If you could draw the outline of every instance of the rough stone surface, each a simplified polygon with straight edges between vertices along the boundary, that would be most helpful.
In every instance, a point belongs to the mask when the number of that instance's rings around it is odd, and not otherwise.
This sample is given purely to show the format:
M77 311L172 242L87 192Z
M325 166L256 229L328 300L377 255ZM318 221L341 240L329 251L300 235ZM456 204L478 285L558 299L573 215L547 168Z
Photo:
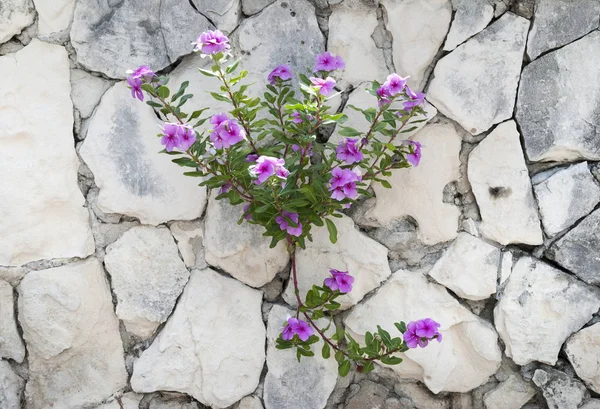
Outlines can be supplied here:
M0 358L8 358L20 363L25 358L25 348L17 330L15 318L15 311L13 303L13 291L12 286L5 281L0 280L0 311L2 312L0 316Z
M23 389L25 384L24 380L15 373L7 361L0 360L0 406L4 409L21 409L20 403Z
M82 118L86 118L90 117L105 91L112 85L107 81L99 77L93 76L85 71L77 69L72 69L70 73L71 75L71 97L74 107L79 111Z
M137 394L132 392L125 393L120 399L120 404L116 399L101 405L95 409L138 409L140 402L144 395Z
M320 353L323 341L313 344L312 348L316 356L304 359L299 363L296 358L296 352L290 349L281 350L275 349L275 342L288 315L292 315L293 311L275 304L269 313L267 335L267 364L268 370L265 380L263 398L266 409L323 409L336 384L337 376L337 362L332 359L323 359ZM326 322L317 322L322 327L326 326ZM289 382L292 378L294 382Z
M512 272L513 262L513 256L512 252L508 251L502 253L501 263L500 268L500 280L499 284L502 285L507 281L510 276Z
M407 322L425 317L434 317L441 325L440 330L443 335L443 343L431 342L426 350L416 349L399 355L404 359L403 364L390 367L401 376L422 381L434 394L442 391L467 392L486 382L488 378L496 372L501 362L501 355L497 342L497 335L492 327L462 306L442 286L428 282L420 273L398 270L378 291L373 297L353 309L344 321L348 330L362 341L360 334L375 330L376 323L391 333L398 333L392 323L402 321Z
M414 409L450 409L449 402L441 396L437 396L433 394L426 388L419 383L413 382L398 382L394 384L394 393L402 399L402 401L408 400ZM392 407L388 408L384 405L384 409L395 409ZM404 409L401 405L397 409Z
M168 393L170 394L159 395L152 398L148 406L148 409L201 409L206 407L200 408L199 404L186 395L176 394Z
M597 210L582 221L572 230L552 245L548 252L548 256L562 266L574 273L581 279L586 282L592 284L600 285L600 271L597 269L600 261L600 210Z
M143 64L149 65L156 71L161 70L182 56L191 53L193 48L191 44L201 32L214 28L207 19L195 10L189 2L174 0L134 0L118 2L98 2L94 0L80 0L76 4L71 32L71 41L77 53L78 62L90 71L99 71L112 78L123 78L127 76L126 71Z
M533 23L528 41L527 53L532 61L542 53L565 45L598 28L599 24L600 4L599 0L582 0L578 1L566 0L536 0Z
M232 32L238 24L241 16L241 0L221 0L217 1L209 0L191 0L196 8L202 15L207 17L211 22L215 24L218 29L227 34ZM197 34L198 35L203 31L198 31Z
M594 32L558 50L547 54L527 65L522 72L517 105L516 118L523 134L524 145L527 156L531 161L571 161L579 159L600 160L600 141L597 128L599 106L597 100L600 93L600 80L596 74L597 62L600 57L600 32ZM569 105L564 103L564 95L578 95Z
M482 240L465 233L460 233L457 238L429 272L430 276L443 285L450 289L460 297L471 300L480 300L485 299L496 292L496 287L500 257L500 250Z
M263 409L263 405L261 399L255 396L248 396L241 400L237 408L238 409Z
M578 409L600 409L600 399L591 399L582 406Z
M536 394L536 389L522 378L520 375L511 375L508 379L489 392L488 391L484 396L485 409L520 409Z
M72 133L73 119L69 80L69 63L66 51L61 47L34 40L26 47L13 55L0 57L0 73L3 79L0 91L0 142L3 154L0 163L0 174L13 176L0 178L0 245L0 265L18 265L41 259L84 257L94 252L94 244L83 197L77 185L77 172L79 161L75 152Z
M600 307L600 289L585 284L571 276L549 265L530 257L522 257L516 264L508 281L502 297L494 310L495 327L506 346L505 352L516 364L523 365L533 361L539 361L551 365L555 364L561 347L566 339L590 320ZM575 303L578 308L571 308Z
M105 93L91 121L87 136L80 150L83 159L94 174L96 184L100 189L98 205L104 213L119 213L138 218L144 224L158 224L171 220L189 220L198 218L202 214L206 201L206 189L198 186L197 179L184 176L182 168L172 163L170 156L156 153L162 148L156 136L159 123L151 108L132 99L130 92L123 83L118 83Z
M127 381L118 321L114 311L109 287L98 259L92 259L51 269L29 272L19 285L19 319L28 351L29 377L25 394L28 408L46 408L51 406L67 409L77 409L99 403L127 385Z
M189 394L202 403L217 408L226 408L256 389L265 359L264 345L265 331L261 311L262 294L232 279L224 277L209 269L193 271L190 279L176 308L164 328L152 344L135 363L131 383L134 391L144 393L161 390L176 391Z
M38 16L38 29L40 35L52 34L67 29L71 23L75 6L76 0L33 0Z
M387 225L408 216L412 217L418 224L419 238L425 243L430 245L452 240L457 236L458 222L460 211L455 205L443 201L443 193L445 186L460 177L459 169L460 165L459 154L461 147L461 138L454 126L448 123L440 123L427 125L412 138L424 146L422 159L418 167L393 171L389 180L393 189L386 189L377 184L373 186L377 199L375 206L365 214L367 218L374 220L376 226Z
M385 247L357 230L351 218L344 217L334 219L338 233L338 239L336 245L330 242L327 227L313 227L311 231L313 242L306 241L306 249L297 251L296 257L298 284L301 297L304 297L313 284L321 285L324 279L330 276L329 269L336 269L342 271L348 271L355 279L351 292L336 299L341 305L342 310L358 303L367 293L376 288L391 274L387 258L388 251ZM292 306L297 305L292 282L290 281L283 296L285 301Z
M579 378L583 380L591 389L600 394L600 323L597 323L581 330L569 338L564 349L568 359L575 370Z
M451 51L466 40L483 30L488 24L494 16L494 9L491 3L487 0L452 0L452 6L455 11L454 17L444 45L444 51Z
M543 236L532 190L531 183L521 149L519 135L514 121L509 121L500 125L491 133L470 153L468 161L468 177L480 211L482 221L480 226L480 230L483 236L504 245L514 243L521 243L533 245L542 244Z
M189 277L189 272L179 256L177 247L172 236L167 228L158 228L147 226L136 226L125 232L119 240L107 247L104 261L107 270L111 277L112 288L117 297L116 313L123 322L128 331L143 338L151 336L160 324L166 321L174 308L176 300L181 293Z
M240 225L236 224L243 214L243 206L231 206L227 200L216 200L212 194L208 206L204 232L205 259L208 264L222 269L235 278L253 287L259 287L273 280L276 274L284 269L288 265L289 257L283 241L274 248L268 248L272 239L262 236L264 230L262 226L246 223Z
M409 75L408 84L413 89L422 89L425 81L425 72L433 61L445 38L449 28L452 12L452 5L450 0L410 0L406 1L382 0L381 3L386 11L388 20L387 29L391 31L393 38L393 49L394 65L397 73L404 77ZM348 30L352 30L355 26L349 25ZM354 58L361 58L360 54Z
M568 376L563 372L549 368L536 370L532 381L541 389L549 409L577 409L589 395L583 384L577 380Z
M276 0L242 0L242 10L245 15L252 15L257 13L261 11L268 6Z
M576 221L590 213L600 201L600 186L589 170L586 161L557 172L544 181L534 186L534 191L539 207L542 224L547 235L551 237L572 226Z
M34 22L35 15L35 11L31 0L4 0L0 11L0 44L5 42L15 35L20 33L22 29L30 25Z
M383 404L389 392L384 386L368 380L364 380L358 384L359 388L353 393L352 392L348 395L344 409L362 409L372 407L381 407Z
M180 253L186 266L190 268L202 269L207 266L204 257L203 237L204 225L200 222L176 222L170 225L171 233L175 239Z
M434 71L434 77L428 89L428 99L441 113L454 120L474 136L487 130L493 125L512 117L526 39L530 21L510 13L506 13L500 19L441 59L437 64Z

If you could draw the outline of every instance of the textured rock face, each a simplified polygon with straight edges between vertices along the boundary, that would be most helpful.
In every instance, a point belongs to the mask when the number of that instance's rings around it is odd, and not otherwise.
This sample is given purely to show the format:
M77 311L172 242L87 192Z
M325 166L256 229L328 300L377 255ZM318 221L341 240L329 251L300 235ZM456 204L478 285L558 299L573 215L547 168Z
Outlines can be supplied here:
M527 53L532 61L542 53L567 44L598 28L599 24L600 2L596 0L573 1L569 0L536 0L534 18L528 42Z
M360 409L370 407L381 407L383 404L389 392L385 387L369 380L360 381L359 387L354 393L350 392L344 409Z
M253 287L259 287L271 281L277 273L283 270L288 263L289 257L284 242L280 242L274 249L269 248L271 239L263 236L264 228L260 226L247 223L238 226L237 221L243 216L243 206L232 206L225 200L217 200L211 195L208 207L204 233L205 255L208 264L222 269L237 279Z
M43 35L58 32L68 28L72 21L76 0L33 0L38 16L38 26L39 34Z
M257 13L261 11L268 6L276 0L242 0L242 10L245 15L252 15Z
M311 231L313 242L307 241L305 250L299 249L296 255L297 272L300 297L304 297L313 284L321 285L324 279L330 276L329 269L336 269L342 271L347 271L355 277L351 292L336 299L341 304L341 308L345 309L359 302L367 293L376 288L391 274L387 258L388 251L385 247L358 231L355 227L351 218L345 217L333 219L338 231L338 239L336 245L330 242L327 227L313 227ZM297 305L291 280L284 294L284 298L287 303L293 306Z
M176 222L170 225L171 233L175 239L182 258L186 266L190 268L202 269L206 267L206 263L204 259L203 234L203 225L199 222Z
M373 186L377 199L375 206L365 214L369 219L373 219L377 225L385 225L409 216L415 219L418 225L419 238L425 243L430 245L451 240L456 237L460 212L455 205L443 202L443 192L445 185L460 178L459 169L460 165L459 154L461 147L461 138L454 126L448 123L427 125L412 138L424 146L423 154L419 167L394 171L389 180L393 189L386 189L377 184Z
M212 21L216 26L220 30L227 34L232 32L239 22L241 15L241 0L224 0L220 1L204 0L192 0L193 3L197 10ZM198 31L197 34L198 35L203 31Z
M484 395L485 409L520 409L535 395L536 389L522 378L520 375L511 375L508 379L489 392Z
M544 397L548 405L549 409L577 409L589 395L583 384L577 380L570 377L563 372L549 368L545 369L539 369L535 371L533 381L542 391Z
M556 51L547 54L526 66L523 70L519 90L516 115L523 135L526 154L530 161L571 161L579 159L600 160L600 141L595 124L598 120L598 99L600 95L600 80L596 74L597 61L600 57L600 33L595 32ZM563 103L565 95L577 95L577 98L567 105Z
M505 354L521 366L533 361L539 361L551 365L555 364L560 349L565 340L574 332L580 329L600 307L600 289L585 284L565 273L531 257L523 257L516 264L508 281L502 297L494 310L495 324L499 334L506 346ZM571 308L576 304L578 308Z
M423 89L425 71L433 61L447 34L452 14L452 3L448 0L412 0L399 2L395 0L383 0L381 3L387 12L387 16L390 23L386 27L391 31L393 38L393 53L395 70L404 77L409 75L408 84L413 89Z
M8 0L3 1L2 8L0 8L0 44L8 40L15 35L20 33L22 29L30 25L34 22L35 15L35 11L31 0Z
M94 252L94 244L83 197L77 185L77 172L79 161L75 152L72 133L73 119L69 80L69 63L66 51L61 47L33 40L28 46L13 55L0 57L0 73L3 79L0 95L0 143L3 147L0 174L13 176L0 178L0 241L0 265L18 265L41 259L79 257L84 257Z
M390 367L401 376L422 381L434 394L441 391L464 392L469 391L486 382L489 376L493 375L500 366L501 355L497 342L497 334L490 325L473 314L459 304L442 286L430 283L418 273L401 270L396 272L379 290L376 295L354 309L344 321L349 331L354 335L363 334L367 331L374 331L376 323L391 333L398 333L392 323L402 321L407 322L425 317L434 317L441 325L440 330L443 335L443 343L431 342L426 350L420 349L411 350L403 354L399 354L404 360L402 364Z
M119 403L117 400L113 400L107 403L100 405L96 409L139 409L139 404L143 396L143 395L138 394L130 392L123 395Z
M98 205L104 213L119 213L138 218L144 224L159 224L171 220L191 220L201 216L206 202L206 189L198 186L197 179L184 176L182 168L172 163L170 156L156 153L162 149L156 136L159 123L150 107L132 99L131 94L124 83L118 83L105 93L90 123L86 139L80 150L82 157L94 175L95 181L100 190Z
M444 51L450 51L463 42L484 29L494 16L494 9L491 3L486 0L452 0L452 6L455 11L453 22L444 44Z
M500 260L500 250L482 240L465 233L460 233L457 238L429 272L430 276L443 285L450 289L462 298L473 300L480 300L485 299L496 292L496 285Z
M336 384L337 376L337 363L331 359L324 360L320 353L323 341L313 344L311 349L316 352L314 357L304 358L299 364L294 350L279 350L275 348L275 341L279 335L288 315L292 315L293 311L275 304L269 313L267 335L268 340L267 347L267 364L268 370L265 380L263 396L265 409L323 409ZM321 327L327 326L326 322L320 322ZM293 383L288 381L293 379Z
M123 322L128 331L143 338L151 336L159 325L167 320L175 305L176 299L181 293L189 277L189 273L179 256L177 247L168 229L145 226L138 226L130 229L116 242L107 247L104 261L111 278L112 287L117 297L117 304L116 313Z
M99 71L112 78L125 78L127 70L145 64L157 71L176 61L179 57L191 53L193 48L191 44L201 32L213 28L206 18L196 11L189 2L174 0L136 0L116 2L98 2L94 0L83 0L76 3L71 31L71 41L77 53L78 62L91 71Z
M547 235L551 237L573 225L576 221L590 213L600 201L600 187L588 168L586 161L563 170L559 170L544 181L534 186L534 190L539 206L542 224Z
M581 330L572 336L567 342L564 350L569 360L579 377L595 392L600 393L600 322Z
M500 125L491 133L470 153L468 163L468 177L478 204L482 220L480 227L483 236L502 244L521 243L534 245L541 244L543 240L542 233L526 165L520 146L519 135L514 121L509 121Z
M237 409L263 409L263 406L261 401L259 397L253 396L248 396L241 400Z
M13 296L13 290L11 285L0 279L0 310L2 313L0 316L0 358L6 358L11 359L19 363L23 361L25 354L25 348L17 330L14 313Z
M71 97L74 107L79 111L82 118L86 118L90 117L94 109L100 100L105 91L110 87L110 83L107 81L95 76L93 76L82 70L76 69L71 69Z
M481 133L512 116L522 63L522 59L530 21L510 13L506 13L502 17L480 33L457 48L438 62L434 71L434 77L428 89L428 100L443 114L456 121L464 128L473 135Z
M7 409L20 409L22 405L20 405L23 388L25 383L23 379L18 376L13 370L6 360L0 360L0 407Z
M217 408L225 408L254 391L259 381L265 358L264 346L265 334L261 311L261 293L245 286L235 280L224 277L209 269L194 270L174 312L161 332L151 345L134 364L134 370L131 380L132 389L137 392L151 392L161 390L176 391L189 394L204 404Z
M581 279L586 282L592 284L600 284L600 273L598 267L600 260L600 210L597 210L587 217L576 227L552 245L548 253L550 257L562 266L574 273Z
M78 409L101 402L126 385L127 381L118 321L114 313L109 286L98 260L92 258L85 261L51 269L29 272L19 285L19 319L27 346L30 377L26 387L27 407L35 408L58 407L68 409Z

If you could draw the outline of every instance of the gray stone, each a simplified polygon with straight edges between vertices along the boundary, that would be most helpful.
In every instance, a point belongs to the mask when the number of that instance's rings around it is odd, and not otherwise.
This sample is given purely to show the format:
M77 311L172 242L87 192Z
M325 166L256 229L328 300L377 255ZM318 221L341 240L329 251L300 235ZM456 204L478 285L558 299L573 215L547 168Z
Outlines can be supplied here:
M600 260L600 209L590 214L573 229L552 245L548 252L549 257L565 268L576 274L579 278L588 283L593 284L600 285L600 271L598 267Z
M0 407L4 409L21 409L21 404L20 404L25 381L15 373L9 364L5 360L0 360Z
M39 34L43 36L62 31L68 28L72 20L76 0L33 0L38 16L38 24Z
M261 399L256 396L248 396L243 399L240 402L236 409L263 409L263 405Z
M276 0L242 0L242 10L245 15L252 15L257 13L261 11L268 6Z
M209 269L194 270L173 314L152 344L135 363L131 383L132 389L137 392L146 393L162 390L179 392L189 394L202 403L220 409L230 406L256 389L265 360L265 331L261 311L262 292L250 288L235 280L223 276Z
M564 349L568 359L580 379L581 379L595 392L600 393L600 322L588 327L584 328L569 338Z
M148 409L201 409L198 403L193 401L189 396L183 395L166 394L165 396L156 396L151 399L148 406Z
M535 389L519 375L511 375L508 379L500 384L495 388L484 395L485 409L521 409L523 405L527 403L536 393Z
M267 363L268 371L265 378L263 398L266 409L323 409L336 384L337 376L337 362L333 359L324 359L321 355L323 340L311 345L311 349L315 352L315 356L305 358L299 363L296 357L296 353L293 349L280 350L275 347L277 339L288 316L293 314L293 311L275 304L269 313L267 335ZM323 319L316 322L322 328L326 326L328 321Z
M373 407L378 408L382 406L389 392L384 386L368 380L364 380L358 384L359 388L355 392L348 395L344 409L363 409Z
M582 406L578 409L600 409L600 399L591 399L588 401Z
M562 345L569 336L588 322L600 307L600 289L585 284L570 275L531 257L522 257L516 264L508 281L503 294L494 311L494 320L496 328L506 347L505 352L516 364L524 365L536 360L551 365L555 364Z
M104 262L111 279L112 287L117 299L116 313L123 322L128 331L142 338L150 337L161 323L165 322L171 313L189 277L189 272L179 256L177 247L168 229L148 226L136 226L125 232L121 238L107 247Z
M20 33L22 29L30 25L34 22L35 14L35 10L31 0L3 0L2 6L0 9L0 44L5 42L15 35Z
M25 358L25 348L21 339L18 333L15 318L15 311L13 303L13 289L11 285L5 281L0 280L0 311L2 312L0 316L0 358L8 358L20 363Z
M394 393L404 399L409 399L414 409L450 409L450 402L442 397L435 395L432 393L420 383L408 382L396 382L394 385Z
M494 16L494 9L488 0L452 0L452 6L455 11L453 20L444 45L444 51L450 51L471 37L484 29Z
M532 381L541 389L544 397L548 405L549 409L577 409L589 397L589 393L581 382L575 379L570 377L563 372L550 368L536 370Z
M126 386L127 382L122 341L119 334L119 322L114 312L109 286L98 259L91 258L84 261L50 269L29 272L19 285L19 320L28 349L29 378L26 387L27 408L45 408L78 409L98 404Z
M527 65L522 72L517 103L516 118L520 126L524 141L524 145L527 156L531 161L573 161L579 159L600 160L600 140L597 127L600 107L597 102L600 91L600 79L597 75L597 62L600 58L600 32L594 32L558 50L545 55ZM578 96L567 104L563 101L567 95Z
M180 221L172 224L170 226L171 233L176 240L179 251L186 266L190 268L201 269L206 268L207 265L204 258L203 236L204 226L204 222L184 222Z
M536 196L540 212L542 224L547 235L552 237L573 225L576 221L590 213L600 201L600 187L588 168L587 162L583 162L563 170L559 170L544 181L534 186L534 192Z
M191 0L197 9L202 15L207 17L211 22L215 24L217 28L227 34L232 32L237 26L242 16L241 10L242 6L240 0L221 0L217 1L211 0ZM198 31L198 35L202 32ZM245 13L248 14L255 14L253 13Z
M480 134L494 125L512 117L526 39L530 21L510 13L506 13L494 23L438 61L434 71L434 77L429 86L427 99L443 114L456 121L465 129L473 135Z
M76 69L71 69L71 97L74 106L80 113L83 119L90 117L94 109L98 104L103 94L111 85L111 83L99 77L94 76L82 70Z
M77 53L78 62L90 71L99 71L112 78L123 78L127 76L126 71L143 64L149 65L155 71L161 70L182 56L191 53L193 48L191 44L201 32L213 28L208 20L194 9L188 1L178 0L135 0L115 2L98 2L94 0L82 0L77 2L71 32L71 41Z
M144 395L137 394L132 392L124 393L123 396L118 399L120 400L114 399L108 402L97 407L96 409L138 409L140 402Z
M541 54L549 50L561 47L573 41L598 28L599 24L600 4L599 0L536 0L535 10L532 28L528 38L527 53L532 61Z

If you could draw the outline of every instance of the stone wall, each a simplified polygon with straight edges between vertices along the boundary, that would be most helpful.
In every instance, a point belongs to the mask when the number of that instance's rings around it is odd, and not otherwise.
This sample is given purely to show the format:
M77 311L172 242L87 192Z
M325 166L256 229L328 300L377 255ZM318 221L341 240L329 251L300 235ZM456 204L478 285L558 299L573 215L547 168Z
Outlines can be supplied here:
M231 0L1 0L0 13L0 409L133 409L222 408L245 409L482 409L600 408L600 227L600 75L599 0L378 0ZM234 55L241 56L259 90L269 69L289 62L296 71L312 65L314 55L327 49L347 60L338 103L356 128L366 125L347 105L373 105L373 98L362 90L363 83L395 71L410 76L409 86L427 91L428 122L412 136L425 146L421 166L393 174L392 189L373 188L376 198L363 200L338 221L339 243L331 246L326 231L316 229L314 242L298 254L301 289L322 280L329 267L347 268L356 276L355 291L342 298L343 310L335 320L357 335L377 323L393 331L393 321L432 317L442 323L443 343L405 353L403 365L338 379L335 361L316 358L297 363L293 352L276 350L273 343L294 300L288 284L289 260L283 247L270 248L257 227L236 225L241 211L215 199L161 154L155 137L159 122L149 107L134 101L123 81L127 70L143 63L170 75L174 84L191 79L192 105L221 110L205 95L216 86L196 70L207 61L190 54L192 42L200 32L216 27L231 35Z

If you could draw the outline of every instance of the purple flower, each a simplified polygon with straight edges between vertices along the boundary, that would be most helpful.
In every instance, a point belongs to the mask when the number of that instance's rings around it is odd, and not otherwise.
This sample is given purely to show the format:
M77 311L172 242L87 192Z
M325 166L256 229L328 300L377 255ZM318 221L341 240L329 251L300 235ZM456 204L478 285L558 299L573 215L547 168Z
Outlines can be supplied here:
M268 76L268 80L271 85L275 85L279 79L284 81L292 79L291 66L283 64L278 66L273 70L271 72Z
M144 96L141 87L142 83L142 79L140 78L135 78L131 76L130 75L127 79L127 81L128 85L131 90L131 94L134 99L137 98L141 101L145 100L144 99Z
M256 162L259 156L257 154L251 153L253 154L248 154L245 160L246 162L250 162L251 163Z
M323 79L315 77L311 77L310 79L313 87L319 91L323 95L327 96L332 92L334 85L335 87L336 82L333 78L329 77Z
M413 108L415 107L423 104L425 100L425 94L420 92L414 92L406 85L405 89L406 89L407 94L410 99L406 101L404 101L403 106L404 110L409 111Z
M337 69L345 69L345 64L343 60L340 56L336 56L332 55L329 51L324 52L324 53L317 55L316 60L316 64L313 70L314 72L321 71L333 71Z
M302 117L301 119L301 115L298 111L295 111L290 115L293 119L292 120L293 123L302 123L303 121Z
M413 153L410 153L406 154L406 158L409 163L414 167L418 166L420 162L421 156L421 149L422 145L419 142L411 140L409 140L403 141L408 144L413 146Z
M250 204L245 204L243 208L244 218L246 220L252 220L252 216L250 212L248 210L250 206Z
M440 343L442 340L442 335L438 330L440 324L429 318L426 319L409 322L406 332L403 335L404 340L409 348L417 348L418 345L422 348L427 347L429 340L437 339Z
M313 152L312 151L312 143L310 143L305 147L303 147L294 143L291 148L294 152L299 152L304 156L312 156Z
M175 148L179 146L180 142L180 133L179 124L171 123L165 123L163 127L162 133L161 144L164 145L167 152L171 152Z
M142 65L135 70L134 71L130 71L126 72L129 73L131 78L137 78L141 79L146 82L150 82L156 77L156 73L151 70L149 66L145 65Z
M222 185L219 191L219 194L223 194L228 192L232 187L232 184L229 182L227 182L223 185Z
M282 331L282 338L285 340L289 340L293 339L294 335L298 335L299 339L303 341L306 341L313 335L314 331L310 325L304 321L295 318L289 317L285 326Z
M406 80L409 78L407 77L404 78L395 73L389 75L382 86L388 90L390 95L392 96L396 95L402 91L406 85Z
M302 225L299 221L299 217L297 213L293 212L283 211L283 215L278 215L275 220L279 225L281 230L286 230L289 235L296 236L300 236L302 233ZM292 221L297 226L290 225L286 217Z
M347 138L337 146L336 151L337 155L337 159L344 161L349 164L361 161L363 158L363 154L360 150L359 141L358 139L351 138Z
M340 271L333 269L329 269L332 276L324 280L324 285L328 286L332 291L338 290L342 293L349 293L352 289L352 285L354 281L354 277L350 275L347 271Z
M249 170L251 174L257 177L255 184L261 184L274 175L283 179L285 179L290 172L284 167L285 161L282 159L266 156L260 156L257 160L255 165L250 166Z
M379 88L376 92L378 96L378 106L381 107L382 105L391 103L391 96L392 96L388 87L384 84Z
M340 201L346 198L355 199L358 197L358 193L356 189L356 182L362 180L362 177L355 171L348 169L344 169L337 167L332 170L332 177L329 182L330 184L329 190L331 193L331 198Z
M290 340L294 337L295 333L294 328L298 323L298 319L290 317L287 321L285 327L283 328L282 335L282 339L288 341L286 340Z
M210 136L210 138L216 149L227 148L245 139L245 132L243 128L239 126L236 120L231 119L222 122L217 126L216 126Z
M427 318L416 322L416 333L419 337L432 339L439 334L438 330L441 325L430 318Z
M209 31L202 33L195 43L194 51L200 51L204 54L208 55L211 54L215 54L224 51L229 50L230 46L228 37L226 37L219 29L214 31Z
M219 126L222 122L226 121L229 119L226 113L218 113L211 116L210 122L213 126L213 130L214 129Z
M196 141L196 133L190 125L186 124L182 125L179 125L180 138L180 142L178 148L183 151L187 151Z

